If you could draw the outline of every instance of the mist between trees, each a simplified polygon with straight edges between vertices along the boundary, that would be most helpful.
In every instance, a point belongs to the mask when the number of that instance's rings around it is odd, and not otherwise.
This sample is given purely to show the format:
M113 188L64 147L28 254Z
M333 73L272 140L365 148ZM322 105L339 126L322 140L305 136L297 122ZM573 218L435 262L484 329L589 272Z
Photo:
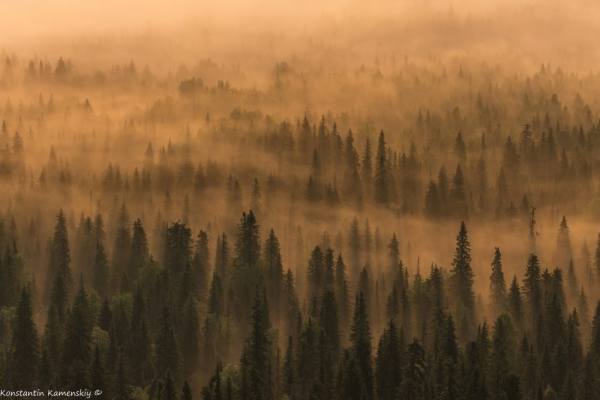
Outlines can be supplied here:
M184 17L170 10L162 26L143 25L127 7L123 19L133 22L120 36L112 32L121 19L100 27L91 23L87 35L77 23L60 28L51 22L7 34L0 60L0 390L100 390L106 399L380 399L597 399L600 350L600 157L599 77L592 42L577 27L595 32L597 8L580 1L571 6L463 3L385 4L387 12L357 3L345 14L341 2L322 6L310 3L293 20L284 7L241 6L240 15L224 17L216 4L201 16ZM153 20L163 8L153 4L142 14ZM89 9L108 14L117 11L92 2ZM40 37L42 26L55 36Z

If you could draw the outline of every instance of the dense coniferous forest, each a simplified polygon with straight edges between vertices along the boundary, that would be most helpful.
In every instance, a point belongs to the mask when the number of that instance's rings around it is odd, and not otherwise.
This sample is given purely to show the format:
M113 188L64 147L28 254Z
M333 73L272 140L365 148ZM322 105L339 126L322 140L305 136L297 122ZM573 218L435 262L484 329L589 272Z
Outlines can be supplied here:
M548 46L525 52L504 21L530 22L542 30L554 24L528 8L485 10L446 4L401 16L373 14L335 18L324 11L323 21L304 29L281 22L269 31L241 27L249 42L225 34L225 26L206 20L206 28L185 26L174 33L163 26L126 34L100 34L68 42L56 38L4 45L0 59L0 390L17 391L98 391L98 398L138 400L486 400L598 400L600 389L600 75L584 38L579 43L581 53L569 53L549 36L536 36L523 26L523 36ZM484 24L513 46L510 52L482 33ZM570 18L563 34L578 39L575 27L595 20ZM484 43L498 49L497 54L479 49ZM353 45L353 28L364 42ZM395 43L404 34L403 40L428 46ZM416 14L422 22L406 22Z

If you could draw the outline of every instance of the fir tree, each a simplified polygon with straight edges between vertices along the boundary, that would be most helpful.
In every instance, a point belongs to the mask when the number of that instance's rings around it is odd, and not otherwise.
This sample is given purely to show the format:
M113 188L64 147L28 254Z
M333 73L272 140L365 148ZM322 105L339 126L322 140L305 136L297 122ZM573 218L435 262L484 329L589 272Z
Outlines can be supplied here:
M374 198L376 203L382 205L386 205L389 203L388 172L386 154L386 144L383 131L381 131L378 141L378 145L375 165L374 188Z
M251 324L251 335L246 339L241 361L243 373L247 377L248 382L244 388L244 384L241 389L245 391L244 397L250 399L259 399L263 398L266 386L265 377L268 365L268 350L270 343L267 333L268 328L265 324L264 308L257 290L252 309Z
M131 243L130 259L128 275L132 280L136 280L137 278L138 271L143 267L144 263L149 256L149 249L148 242L144 228L143 228L141 220L138 218L133 225L133 235Z
M356 358L360 377L361 391L364 391L366 399L374 399L374 380L373 365L371 342L371 336L368 318L366 301L362 292L356 298L354 314L350 337L351 347L353 354Z
M492 263L492 274L490 277L490 304L493 315L498 315L506 309L507 294L506 293L506 287L503 270L502 269L501 254L499 248L496 247L495 252L494 259Z
M191 229L186 227L186 225L179 222L176 222L167 228L166 234L165 259L165 264L169 269L172 276L176 279L183 272L192 255L191 244L192 246L192 236Z
M254 266L260 257L259 232L259 227L251 209L248 214L244 213L237 227L237 239L235 248L237 259L237 264L239 267L250 266Z
M377 385L377 398L381 400L393 400L397 398L402 376L401 373L403 353L403 346L393 319L390 320L379 341L377 352L375 374Z
M180 350L177 337L175 333L171 317L171 312L169 307L165 305L162 309L159 322L159 330L155 342L156 365L157 375L160 376L165 376L168 370L178 379L181 369L182 360L181 359Z
M323 294L320 311L319 320L321 325L328 340L329 345L331 349L332 358L333 362L337 362L341 349L341 347L338 309L336 299L334 293L331 289L326 289Z
M78 388L85 387L89 387L89 378L87 369L92 359L91 337L93 325L93 322L90 317L88 297L82 281L79 290L74 300L72 309L66 323L64 340L61 355L61 381L65 383L69 382L69 386Z
M33 310L30 290L26 287L21 290L20 299L17 307L15 321L13 326L12 341L13 355L12 367L13 388L18 389L33 389L36 381L36 370L33 366L37 366L40 356L39 341L38 334L33 317Z
M452 275L451 278L455 297L462 305L465 308L469 325L474 322L475 314L475 296L472 287L474 274L471 267L470 245L465 224L462 222L456 241L457 242L454 258L452 264L453 268L451 271Z
M295 399L295 387L296 383L295 364L292 336L290 334L288 341L288 346L285 354L284 361L282 368L281 379L281 390L282 394L287 395L291 399Z

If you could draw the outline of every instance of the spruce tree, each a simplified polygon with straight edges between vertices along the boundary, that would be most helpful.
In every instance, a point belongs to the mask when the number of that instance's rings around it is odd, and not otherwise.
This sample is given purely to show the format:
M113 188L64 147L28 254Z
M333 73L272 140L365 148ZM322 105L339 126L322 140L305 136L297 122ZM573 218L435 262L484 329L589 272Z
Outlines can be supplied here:
M456 241L456 248L454 258L452 264L453 268L451 271L451 280L454 294L457 300L466 311L467 323L472 324L475 320L475 296L473 290L473 280L474 274L471 267L470 245L465 224L462 222Z
M21 290L20 299L17 307L15 320L13 325L12 342L12 367L13 389L33 389L36 381L36 371L35 367L39 361L40 354L38 334L33 317L33 311L31 295L29 288L25 287Z
M64 290L68 297L74 286L74 281L71 273L70 264L71 260L68 235L66 218L64 213L61 208L56 219L57 220L51 245L50 260L50 264L47 271L47 281L45 298L49 299L53 290L52 286L56 281L56 275L60 276L64 286Z
M109 386L109 380L108 373L103 360L100 351L100 349L97 344L94 348L94 353L90 369L90 377L91 387L95 390L99 390L107 397L111 396L108 392Z
M270 345L270 340L267 335L268 328L265 324L264 308L257 289L257 291L252 308L251 325L251 334L246 340L242 355L241 361L243 373L248 380L247 386L241 388L244 392L245 398L252 399L259 399L263 398L267 383L265 380L268 364L268 349Z
M351 347L354 356L358 365L360 379L361 389L364 393L366 399L374 399L374 382L373 363L371 341L371 335L368 318L366 301L362 292L356 296L356 299L353 320L350 337Z
M137 386L143 387L151 377L152 373L151 346L151 340L146 305L141 289L138 287L134 298L131 322L131 344L129 354L129 359L131 363L131 368L132 382Z
M425 351L416 338L413 341L409 346L407 352L407 366L404 368L402 380L399 390L400 398L421 400L425 399L426 389L426 379L427 373L426 366Z
M339 317L336 299L334 293L331 289L327 289L323 292L319 317L319 321L326 335L331 351L333 362L337 362L341 351L341 337L339 325Z
M105 252L104 247L99 241L96 246L96 253L93 266L93 287L96 292L102 297L106 297L109 292L109 284L110 274L108 260Z
M316 246L312 252L310 258L308 262L307 275L307 280L308 284L307 291L307 298L311 298L316 295L320 293L324 285L324 276L325 270L323 254L319 246Z
M295 372L295 362L292 336L290 335L288 339L288 346L284 358L284 362L282 367L281 378L281 392L289 398L291 399L295 398L296 373Z
M335 266L335 291L340 317L340 326L345 330L349 326L350 314L350 297L348 280L346 274L346 269L341 252L337 258Z
M189 385L187 380L185 380L184 385L182 389L182 393L180 399L181 400L192 400L193 398L190 386Z
M197 366L200 352L200 322L195 298L191 294L184 306L182 314L182 319L180 325L181 348L183 359L183 371L186 376L191 376L194 372Z
M259 226L251 209L248 214L244 212L240 221L237 226L237 240L235 246L238 267L242 268L246 266L254 266L257 262L260 256L259 233Z
M218 319L223 311L224 302L222 281L220 277L215 271L210 287L209 294L207 303L208 307L208 312L215 315Z
M144 228L143 228L141 220L138 218L133 225L133 235L131 243L130 257L128 273L130 279L135 280L137 279L138 271L143 267L144 263L149 256L149 247L148 242Z
M527 308L529 321L526 325L534 329L538 321L543 304L541 281L541 268L537 256L534 254L530 254L528 260L525 274L525 278L523 282L523 289L527 303Z
M508 310L511 314L514 320L518 327L522 328L523 320L523 308L522 297L520 287L516 275L515 275L512 280L507 298L508 306Z
M176 379L180 376L182 361L177 337L173 325L170 308L165 305L161 311L159 322L159 330L155 340L156 370L158 376L165 376L169 369Z
M393 319L390 320L379 341L375 363L375 374L377 385L377 398L381 400L396 400L402 376L403 343L402 345L399 335Z
M388 205L390 198L389 200L388 176L389 172L388 171L386 155L386 144L383 131L381 131L379 137L375 164L374 187L374 198L376 203L382 205Z
M267 291L270 304L273 304L276 311L276 315L279 315L279 306L281 298L282 280L284 275L279 242L272 228L266 241L265 240L263 255L264 253L267 281Z
M122 349L120 349L117 359L116 364L115 373L112 380L112 384L111 388L110 393L113 397L112 398L116 400L133 400L133 392L134 390L130 383L130 379L126 361L125 356Z
M192 270L192 275L191 277L195 287L199 294L200 298L204 298L206 296L208 288L209 272L210 269L209 262L210 255L208 243L208 236L207 232L200 230L198 233L191 264Z
M493 315L498 315L504 311L507 305L506 302L507 301L506 286L504 275L502 268L501 255L499 248L496 246L494 259L491 265L492 267L492 273L490 277L490 304Z
M177 279L184 270L192 255L192 234L191 229L184 224L177 221L166 229L165 264L168 267L172 277Z
M222 235L218 235L217 240L217 249L215 259L215 272L217 273L226 281L228 280L230 271L229 270L229 249L227 236L223 233Z
M572 253L569 228L567 224L566 218L567 217L563 216L559 229L557 240L556 254L556 258L559 268L567 268L569 262L572 258Z
M64 340L61 355L61 381L66 384L68 382L70 387L89 387L90 382L87 368L91 364L92 357L91 338L93 323L90 317L88 297L84 287L83 282L81 282L78 292L74 300L72 308L66 323Z

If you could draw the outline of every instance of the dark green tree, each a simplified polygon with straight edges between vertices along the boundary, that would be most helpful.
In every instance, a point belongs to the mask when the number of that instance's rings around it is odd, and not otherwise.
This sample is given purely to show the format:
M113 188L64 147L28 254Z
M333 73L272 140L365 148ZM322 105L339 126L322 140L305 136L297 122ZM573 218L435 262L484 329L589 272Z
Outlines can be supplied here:
M180 376L182 364L181 355L178 340L173 325L170 308L165 305L161 311L159 322L159 330L155 341L156 371L158 376L165 376L169 369L176 379Z
M12 341L12 355L13 359L11 369L12 369L13 389L33 389L36 381L36 366L39 361L40 354L38 333L36 327L33 317L33 311L31 295L30 291L28 287L24 287L21 291L20 297L13 326Z
M80 287L74 300L72 308L66 323L64 340L61 353L61 369L60 376L63 383L76 388L89 387L90 380L88 368L92 359L91 336L94 323L91 318L88 298L82 281Z
M381 400L394 400L398 397L398 393L402 377L403 345L393 319L390 320L379 341L375 363L375 374L377 385L377 398Z
M382 205L387 205L389 202L389 197L388 178L389 171L388 173L386 154L387 156L385 138L382 130L379 135L377 152L375 162L374 189L374 198L376 203Z
M465 224L462 222L456 241L456 248L454 258L452 263L451 278L452 288L457 301L461 303L465 310L468 324L474 323L475 319L475 296L473 290L473 280L474 274L471 267L470 245Z
M351 330L350 339L352 352L356 358L359 372L361 388L361 393L364 389L364 394L367 399L374 399L374 383L373 362L371 342L371 334L369 325L366 301L362 292L356 296L354 316Z
M260 256L259 233L259 226L251 209L248 214L244 212L240 221L237 226L237 240L235 246L237 260L236 261L237 265L241 268L245 266L253 266L257 263Z
M131 243L130 257L128 273L130 279L135 280L137 279L138 271L144 266L144 262L149 258L149 247L148 242L144 228L143 228L141 220L138 218L133 225L133 235Z
M498 315L506 310L507 302L506 284L502 267L501 254L499 248L496 246L494 259L491 265L492 267L492 273L490 277L490 305L493 315Z
M191 229L184 224L179 222L175 222L166 229L165 264L168 267L172 277L175 278L179 277L184 270L192 255L192 234Z

